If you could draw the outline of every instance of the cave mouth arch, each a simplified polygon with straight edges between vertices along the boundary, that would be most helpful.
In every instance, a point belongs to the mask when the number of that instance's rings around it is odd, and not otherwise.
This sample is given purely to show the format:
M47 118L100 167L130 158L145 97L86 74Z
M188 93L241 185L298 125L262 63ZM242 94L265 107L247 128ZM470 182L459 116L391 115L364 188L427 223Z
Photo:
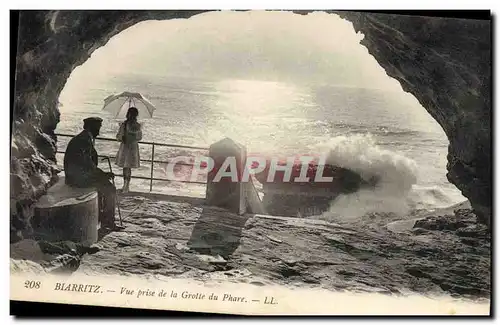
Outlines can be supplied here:
M415 16L396 16L384 14L361 12L342 12L328 11L352 22L356 31L361 31L365 36L362 43L390 76L399 81L405 91L414 95L423 106L445 131L450 143L448 151L447 177L469 200L481 222L489 223L491 215L491 90L491 20L462 20ZM11 220L14 228L22 228L29 216L29 205L47 189L58 170L54 165L56 146L54 131L59 121L58 98L72 70L86 61L94 50L106 44L111 37L141 21L187 18L208 11L23 11L20 18L18 53L16 65L16 80L11 170ZM311 11L298 11L295 13L306 14Z
M169 123L170 116L159 115L155 120L146 120L148 141L179 143L184 145L207 146L227 136L247 145L250 151L281 147L280 153L285 156L288 142L296 152L305 154L321 136L321 132L328 132L323 142L350 133L350 129L370 130L384 149L395 150L389 143L407 141L410 156L421 168L416 171L419 188L419 201L423 201L424 194L441 207L457 203L465 200L445 178L447 147L449 143L443 131L413 96L404 94L398 81L387 76L384 70L359 42L363 37L355 32L351 23L335 14L317 12L306 15L299 15L289 12L211 12L173 21L142 21L112 37L105 45L95 50L87 61L73 70L59 98L64 105L60 108L61 118L57 128L59 134L77 133L84 115L65 120L65 113L77 107L90 106L88 114L100 114L101 100L114 92L139 91L147 96L152 95L159 108L176 106L175 111L181 111L186 104L176 94L180 91L194 92L197 99L209 91L208 97L196 105L229 116L231 126L224 118L217 123L201 122L191 133L199 139L187 143L185 129L199 124L196 117L202 114L197 107L189 107L191 113L184 118L190 122L182 126L183 122ZM306 104L312 103L300 97L304 87L287 87L288 83L298 84L305 81L309 84L314 81L314 93L304 93L327 110L319 116L301 115L301 109L286 109L295 105L294 96ZM273 128L262 131L262 125L271 124L281 112L269 113L273 106L294 115L295 119L304 118L303 123L314 120L306 129L285 118ZM422 148L412 139L420 136L436 142L434 151L419 153ZM103 136L114 138L118 123L109 124L110 116L104 115ZM107 87L115 87L113 91L94 97L85 96L79 102L73 99L86 92L96 93ZM215 86L207 83L201 89L194 83L184 84L187 77L193 79L210 78ZM171 136L167 140L152 133L151 129L162 129ZM322 30L335 30L326 38L318 33ZM385 162L384 169L397 169L393 162ZM263 124L255 125L249 120L256 115ZM108 155L109 146L101 146L98 151ZM212 105L205 103L216 95L217 103ZM387 102L381 98L386 95L395 97ZM144 169L140 175L146 178L150 172ZM371 122L355 125L361 118ZM350 112L365 112L355 117ZM270 73L261 73L264 65ZM238 94L229 98L227 91ZM372 140L350 138L359 142ZM164 83L161 88L155 87L155 83ZM322 120L330 123L326 130ZM345 106L349 107L349 113L343 112ZM301 143L307 135L308 143ZM419 202L418 207L424 207L424 202ZM273 139L266 136L274 132ZM369 166L362 166L366 173Z

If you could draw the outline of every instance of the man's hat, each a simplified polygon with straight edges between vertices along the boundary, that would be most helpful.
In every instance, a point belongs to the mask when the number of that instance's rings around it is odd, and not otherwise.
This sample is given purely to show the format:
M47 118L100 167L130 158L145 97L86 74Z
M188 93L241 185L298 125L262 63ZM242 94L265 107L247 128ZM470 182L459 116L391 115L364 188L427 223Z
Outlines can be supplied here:
M88 117L90 118L86 118L83 120L85 125L90 124L102 124L103 119L98 117Z

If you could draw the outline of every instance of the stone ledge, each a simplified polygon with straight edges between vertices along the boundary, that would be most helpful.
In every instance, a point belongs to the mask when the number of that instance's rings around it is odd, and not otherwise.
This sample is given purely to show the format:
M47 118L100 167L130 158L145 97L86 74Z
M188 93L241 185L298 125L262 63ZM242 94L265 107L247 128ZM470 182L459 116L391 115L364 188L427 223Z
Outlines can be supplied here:
M66 185L64 177L61 177L57 183L49 189L47 193L35 204L34 215L31 221L35 239L43 239L49 241L62 241L67 240L91 244L96 242L98 238L98 192L93 188L77 188Z
M94 188L79 188L70 186L65 183L65 177L60 177L56 184L49 188L46 194L40 198L38 202L35 204L35 208L42 209L48 208L57 207L69 206L93 200L97 198L97 190Z

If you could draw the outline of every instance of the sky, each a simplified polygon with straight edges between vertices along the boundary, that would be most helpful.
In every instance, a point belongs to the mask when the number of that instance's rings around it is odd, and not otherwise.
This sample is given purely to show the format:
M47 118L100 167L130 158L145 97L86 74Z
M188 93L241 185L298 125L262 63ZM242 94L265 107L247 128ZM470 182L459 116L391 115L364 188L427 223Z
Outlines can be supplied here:
M218 80L233 79L277 81L294 83L339 85L357 87L372 87L395 90L400 88L399 83L388 76L360 42L364 35L355 32L351 23L333 14L317 12L306 15L300 15L289 12L267 12L263 11L237 12L224 11L204 13L187 19L181 19L161 21L145 21L128 28L112 38L106 45L96 50L85 64L75 69L72 78L82 77L103 78L124 73L152 74L167 77L205 78Z

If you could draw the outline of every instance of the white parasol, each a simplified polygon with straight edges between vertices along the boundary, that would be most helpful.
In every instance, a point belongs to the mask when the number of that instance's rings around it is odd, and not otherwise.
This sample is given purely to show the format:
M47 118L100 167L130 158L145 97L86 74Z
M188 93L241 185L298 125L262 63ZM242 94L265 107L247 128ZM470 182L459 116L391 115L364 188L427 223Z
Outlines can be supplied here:
M104 99L104 105L103 110L109 111L114 114L115 118L125 118L127 112L130 107L136 107L139 112L139 117L152 117L153 113L156 109L152 103L146 98L142 94L133 92L122 92L122 93L114 95L109 96Z

